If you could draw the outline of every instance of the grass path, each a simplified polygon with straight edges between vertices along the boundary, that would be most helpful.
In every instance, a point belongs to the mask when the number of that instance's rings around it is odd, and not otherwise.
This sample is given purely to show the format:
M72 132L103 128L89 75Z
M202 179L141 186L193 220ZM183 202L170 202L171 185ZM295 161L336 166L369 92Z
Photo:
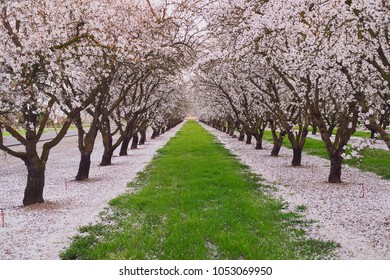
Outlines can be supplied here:
M111 201L112 209L102 216L100 223L82 228L80 235L76 236L70 247L60 255L64 259L307 259L327 257L335 245L330 242L324 242L307 238L304 229L307 224L299 214L284 211L285 206L283 202L272 199L263 192L268 187L258 184L259 178L253 175L208 132L194 121L188 121L158 154L143 173L139 175L137 181L129 185L139 190L135 193L123 195Z
M351 136L365 138L370 138L371 136L371 132L367 131L358 130ZM313 129L310 125L308 128L309 133L310 132L314 131L313 130ZM334 129L332 133L332 135L336 135L337 131L337 129ZM294 129L298 130L298 126L294 126Z
M47 132L58 131L62 128L60 127L49 127L44 129L44 133ZM18 133L23 136L26 134L26 130L22 129L17 129ZM2 131L3 137L8 137L12 135L7 131ZM69 128L68 131L76 130L77 128L76 126L72 124ZM89 125L85 126L88 127L89 127Z

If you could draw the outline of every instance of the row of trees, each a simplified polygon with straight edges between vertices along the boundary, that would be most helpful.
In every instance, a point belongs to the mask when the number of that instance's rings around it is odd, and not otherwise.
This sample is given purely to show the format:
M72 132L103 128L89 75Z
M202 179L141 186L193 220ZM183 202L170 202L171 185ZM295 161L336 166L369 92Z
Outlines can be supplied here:
M255 136L257 149L261 149L264 129L269 125L274 141L272 156L278 155L283 139L286 135L293 146L293 166L301 165L302 151L310 126L319 131L329 155L331 166L328 182L340 183L343 156L350 138L360 124L380 135L390 150L390 139L387 129L390 119L390 2L354 0L335 1L302 0L292 1L270 0L266 1L248 0L217 1L213 2L204 9L210 34L209 47L194 69L193 81L200 93L197 97L201 113L201 119L213 126L225 131L233 136L236 129L240 132L239 140L243 140L246 134L248 144Z
M256 141L256 148L261 149L264 130L269 127L274 138L273 157L278 155L283 139L287 136L293 147L293 166L301 165L302 152L310 126L319 131L332 163L328 182L341 182L341 164L349 139L360 123L379 135L390 148L390 138L386 130L390 117L390 5L389 1L361 0L329 1L309 0L229 0L169 0L152 2L148 0L0 0L0 131L7 131L25 147L23 153L5 146L0 132L0 150L23 160L27 166L28 176L23 204L27 205L43 201L44 173L50 150L60 142L73 122L77 127L80 163L76 181L88 178L93 148L98 134L102 135L104 149L101 165L110 165L113 153L119 147L121 156L126 154L132 138L134 145L145 140L147 126L152 128L155 137L181 120L188 110L188 92L192 94L203 120L233 135L236 129L240 132L239 140ZM49 123L58 116L64 120L56 137L44 144L38 152L37 145ZM26 134L18 133L21 123ZM88 127L83 120L84 115L88 116Z
M179 123L185 117L188 106L183 88L182 72L195 58L202 34L189 10L185 8L184 2L170 1L152 3L148 0L46 0L30 1L0 0L0 149L24 161L28 171L27 183L23 201L24 205L44 202L43 196L46 163L51 149L62 140L72 123L76 125L78 133L78 147L80 151L80 163L76 180L88 179L91 162L91 156L97 135L101 132L104 148L101 165L110 165L113 153L120 146L120 155L126 155L132 138L134 149L138 143L145 143L147 126L153 127L153 138ZM47 127L58 115L64 120L55 138L44 143L41 150L37 145ZM3 131L7 131L24 146L24 151L18 151L4 145ZM83 115L88 115L88 123L83 122ZM20 128L25 129L25 134L20 132Z

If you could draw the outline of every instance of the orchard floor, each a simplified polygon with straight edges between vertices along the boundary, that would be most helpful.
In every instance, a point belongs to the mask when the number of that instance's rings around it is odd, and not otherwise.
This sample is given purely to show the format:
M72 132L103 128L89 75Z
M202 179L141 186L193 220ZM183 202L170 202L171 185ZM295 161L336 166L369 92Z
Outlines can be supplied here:
M114 157L113 166L105 167L98 166L102 151L102 146L98 140L92 159L91 178L88 182L77 182L73 180L77 171L79 157L76 138L67 138L57 147L51 153L47 169L46 185L44 195L47 203L26 207L21 207L26 179L26 169L21 161L4 155L0 155L0 209L5 209L5 227L0 229L0 259L59 259L58 253L71 242L70 238L76 234L79 227L95 221L99 212L107 206L107 202L120 194L131 190L126 187L127 183L135 178L137 172L141 171L152 158L156 151L172 137L181 126L180 125L155 140L150 140L138 149L130 151L127 157ZM281 198L289 203L289 208L293 210L302 209L306 218L316 220L309 233L311 237L338 242L341 246L337 251L339 259L390 259L390 181L382 180L378 176L351 168L344 168L342 177L345 183L337 185L326 183L330 162L321 158L305 155L303 159L303 167L290 167L291 151L283 147L280 156L276 158L269 156L272 145L265 143L265 150L254 150L254 145L248 145L211 128L205 127L211 132L234 154L255 173L261 175L267 184L275 186L276 191L270 191L271 195Z
M276 190L269 193L276 197L280 197L288 203L290 210L304 209L303 214L309 219L317 221L310 229L309 235L314 238L334 241L342 245L337 251L338 259L381 259L390 260L390 181L381 179L376 175L348 167L343 168L342 175L343 184L331 184L326 182L329 170L329 161L315 156L304 155L302 167L291 167L292 151L283 147L279 157L270 157L272 145L264 142L264 150L254 150L254 145L248 145L210 127L204 126L208 131L217 136L218 140L244 163L249 166L252 172L259 175L264 179L266 184L275 186Z
M58 259L60 251L70 243L72 237L76 234L79 227L95 221L99 213L106 207L109 200L131 189L127 189L127 183L135 178L137 173L143 170L153 157L158 149L165 145L181 126L180 125L151 141L149 132L147 143L134 150L129 151L129 156L117 157L118 151L114 154L113 166L101 167L99 165L103 149L100 139L96 141L95 149L92 155L92 162L90 178L87 182L75 182L74 178L77 172L79 157L76 137L65 138L59 145L52 150L47 164L46 177L46 184L44 192L45 203L22 207L23 194L27 176L26 168L21 160L0 153L0 209L5 209L5 228L0 227L0 260L11 259L27 259L39 260Z

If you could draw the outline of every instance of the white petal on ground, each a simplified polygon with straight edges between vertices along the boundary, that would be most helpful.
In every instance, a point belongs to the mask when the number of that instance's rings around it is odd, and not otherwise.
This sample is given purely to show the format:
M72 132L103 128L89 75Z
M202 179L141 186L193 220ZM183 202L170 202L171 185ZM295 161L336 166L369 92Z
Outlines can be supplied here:
M78 182L74 181L77 171L80 157L76 137L65 138L50 154L46 172L46 185L44 191L45 203L21 208L27 175L26 168L21 160L0 154L0 209L5 209L5 228L0 228L0 259L58 259L60 251L70 243L70 238L76 234L79 227L95 221L99 213L106 207L109 200L129 190L126 184L136 177L136 173L143 170L159 148L163 147L182 125L179 125L151 141L149 132L147 143L136 150L129 150L129 155L122 157L116 156L119 152L119 148L114 155L112 166L100 167L99 164L103 149L100 139L98 139L92 157L92 162L90 178L87 182Z
M0 228L0 259L58 259L58 253L69 243L72 236L77 233L77 228L94 221L100 211L104 209L110 199L126 191L126 183L135 178L137 172L141 171L152 158L156 150L164 145L178 130L179 126L154 140L150 140L139 149L130 151L128 157L114 157L113 166L105 167L98 166L102 152L102 146L98 140L92 159L93 163L89 182L80 183L73 181L77 171L79 155L75 138L68 138L52 151L48 164L44 197L47 203L26 207L20 207L26 180L26 171L22 161L13 158L1 156L0 163L0 209L5 208L6 228ZM274 185L279 189L275 195L289 202L291 210L300 205L307 205L306 217L318 221L309 233L311 237L338 242L342 247L337 251L339 259L390 259L390 182L382 179L373 174L363 172L353 168L344 168L342 176L344 183L338 185L326 183L329 170L329 161L317 157L304 155L302 167L290 167L291 151L283 147L278 158L270 157L271 144L264 143L265 150L254 150L254 145L248 145L211 128L205 127L216 135L223 144L255 173L261 175L268 184Z

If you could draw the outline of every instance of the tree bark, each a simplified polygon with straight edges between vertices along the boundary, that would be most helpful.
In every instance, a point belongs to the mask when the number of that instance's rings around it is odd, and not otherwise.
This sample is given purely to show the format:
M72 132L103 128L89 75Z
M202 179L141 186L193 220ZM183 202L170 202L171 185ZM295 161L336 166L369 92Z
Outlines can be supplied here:
M377 131L377 132L381 137L383 141L384 141L390 151L390 139L389 135L383 127L380 126L382 125L377 124L376 120L372 117L369 118L369 119L371 127Z
M271 156L277 157L278 156L281 149L282 143L282 141L276 140L278 141L274 141L273 147L271 152Z
M80 113L74 122L78 130L78 147L80 152L81 160L80 158L79 168L78 172L76 176L76 181L81 181L89 178L89 171L91 164L91 155L93 151L98 131L98 125L99 121L98 114L94 115L88 132L84 132L83 125L81 120Z
M100 165L102 166L106 166L111 165L112 161L113 149L112 141L112 137L109 130L103 132L103 129L101 132L103 140L104 151L103 152L102 159Z
M293 151L292 167L293 166L301 166L302 158L302 152L304 145L306 141L306 137L308 133L308 130L306 126L304 127L300 127L298 133L294 133L291 131L287 132L287 135L291 144Z
M328 134L331 135L332 135L335 128L335 125L329 125L328 130Z
M251 144L252 137L252 133L246 133L247 138L246 143L247 144Z
M137 149L138 147L138 142L139 136L138 138L138 133L134 133L132 138L133 138L131 146L131 149Z
M370 130L370 139L375 139L376 137L377 132L374 130Z
M281 131L278 137L276 130L277 129L272 129L274 130L271 130L273 138L273 148L271 152L271 156L275 156L276 157L278 156L282 146L284 138L286 134L286 132L285 131Z
M85 153L81 153L81 157L79 165L78 173L76 176L76 181L81 181L89 178L89 174L91 163L91 153L87 152Z
M292 166L301 166L302 156L302 148L293 148L293 153Z
M263 140L262 142L262 137L256 137L256 145L255 149L258 150L264 149L263 148L262 144Z
M256 145L255 149L258 150L264 149L263 148L263 141L264 129L266 128L262 129L264 128L259 128L257 132L256 130L255 136L256 140Z
M99 165L104 166L108 166L112 164L112 159L113 153L114 151L110 148L106 149L104 149L104 152L102 157L101 164Z
M232 124L230 129L229 136L234 137L232 138L236 138L235 131L235 126L236 125Z
M158 130L156 128L152 128L153 132L151 138L151 139L155 139L158 135Z
M317 134L317 130L319 128L315 125L313 125L312 128L312 135L316 135Z
M239 141L244 141L245 135L245 133L242 129L239 134L238 142Z
M31 205L37 203L44 203L43 195L43 191L45 183L45 164L35 159L33 163L26 163L27 168L28 170L28 174L27 183L24 194L23 205L26 206Z
M333 183L341 183L341 178L342 162L342 158L340 152L337 151L333 153L330 158L331 163L330 174L328 178L328 182Z
M121 156L125 156L128 155L127 150L128 152L128 148L131 138L132 137L128 137L124 136L124 137L121 147L119 155Z
M226 132L229 136L233 136L234 135L234 131L235 127L234 128L234 123L228 122L228 128Z
M146 141L146 129L144 129L140 131L140 135L141 135L139 142L139 145L144 145Z

